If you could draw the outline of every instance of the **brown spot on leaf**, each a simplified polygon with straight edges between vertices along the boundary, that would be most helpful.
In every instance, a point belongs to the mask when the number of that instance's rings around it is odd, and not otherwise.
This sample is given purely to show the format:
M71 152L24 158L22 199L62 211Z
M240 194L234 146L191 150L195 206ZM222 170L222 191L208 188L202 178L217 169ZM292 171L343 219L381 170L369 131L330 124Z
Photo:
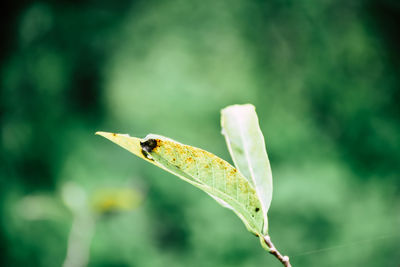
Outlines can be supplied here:
M151 158L147 152L142 149L141 152L144 157L149 160L153 161L155 160Z
M257 212L261 209L257 207L256 207L255 210L255 212Z
M142 142L140 142L140 144L142 148L142 150L147 151L145 152L149 153L155 148L158 146L158 140L156 139L149 139L149 140Z

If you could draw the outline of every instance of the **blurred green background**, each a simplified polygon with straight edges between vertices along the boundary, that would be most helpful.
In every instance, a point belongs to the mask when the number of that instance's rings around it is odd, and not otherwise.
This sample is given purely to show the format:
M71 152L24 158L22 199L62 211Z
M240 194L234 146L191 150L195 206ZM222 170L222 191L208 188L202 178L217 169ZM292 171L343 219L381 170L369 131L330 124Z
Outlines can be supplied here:
M293 266L398 266L400 262L400 27L400 3L391 0L319 1L273 0L269 1L194 1L182 0L160 1L82 1L20 0L7 3L1 10L0 79L1 162L0 167L0 266L76 266L86 263L90 266L279 266L279 262L263 250L255 237L248 233L239 219L230 211L221 207L207 195L173 176L137 158L103 138L93 135L96 130L113 131L143 137L150 132L170 137L181 142L206 149L231 162L219 125L220 109L231 104L252 103L256 106L266 141L274 178L274 195L270 212L270 233L278 249L290 256Z

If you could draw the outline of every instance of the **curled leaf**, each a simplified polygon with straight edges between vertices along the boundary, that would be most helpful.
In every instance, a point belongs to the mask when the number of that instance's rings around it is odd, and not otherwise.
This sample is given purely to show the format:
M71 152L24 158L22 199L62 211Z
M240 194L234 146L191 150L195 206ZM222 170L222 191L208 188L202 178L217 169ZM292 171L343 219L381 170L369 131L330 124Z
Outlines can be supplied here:
M264 138L260 128L257 115L254 106L250 104L238 105L229 106L221 111L221 120L222 132L225 137L228 148L235 165L243 174L255 188L258 197L261 203L261 207L265 222L264 225L263 234L267 234L268 230L268 221L267 214L272 198L272 175L269 161L266 150Z
M249 231L257 235L261 234L264 222L264 218L261 209L261 204L254 188L244 176L235 168L227 162L211 153L201 149L187 145L182 144L171 139L157 135L149 135L143 139L132 137L126 135L103 132L96 133L123 147L134 154L143 159L175 175L185 181L199 188L214 198L222 205L231 209L239 216L246 226Z

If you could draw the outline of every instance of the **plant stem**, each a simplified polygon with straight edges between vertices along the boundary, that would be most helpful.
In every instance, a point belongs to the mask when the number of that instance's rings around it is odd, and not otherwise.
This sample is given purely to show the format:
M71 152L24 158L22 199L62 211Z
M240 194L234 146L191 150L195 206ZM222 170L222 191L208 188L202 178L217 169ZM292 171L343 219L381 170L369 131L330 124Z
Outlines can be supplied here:
M269 253L273 255L286 267L292 267L290 263L289 258L288 256L283 256L276 248L272 242L270 236L268 235L263 236L264 243L268 246L269 250Z

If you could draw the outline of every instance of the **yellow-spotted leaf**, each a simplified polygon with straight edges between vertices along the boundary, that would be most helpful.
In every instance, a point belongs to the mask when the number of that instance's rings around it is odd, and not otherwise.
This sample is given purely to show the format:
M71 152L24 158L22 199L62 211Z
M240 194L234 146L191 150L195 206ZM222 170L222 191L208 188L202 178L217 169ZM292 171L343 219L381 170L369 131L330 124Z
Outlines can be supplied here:
M269 161L266 150L264 138L259 126L258 118L254 106L250 104L238 105L229 106L221 111L221 120L222 132L225 137L229 151L236 167L249 181L254 187L261 204L262 213L264 217L264 225L263 234L267 234L268 230L268 221L267 214L272 198L272 175Z
M182 144L171 139L157 135L149 135L142 139L120 134L101 132L96 133L121 146L141 158L173 174L207 193L222 205L233 210L244 223L249 231L259 236L261 235L264 223L264 219L261 209L261 204L253 186L239 171L227 162L211 153L201 149L187 145Z

